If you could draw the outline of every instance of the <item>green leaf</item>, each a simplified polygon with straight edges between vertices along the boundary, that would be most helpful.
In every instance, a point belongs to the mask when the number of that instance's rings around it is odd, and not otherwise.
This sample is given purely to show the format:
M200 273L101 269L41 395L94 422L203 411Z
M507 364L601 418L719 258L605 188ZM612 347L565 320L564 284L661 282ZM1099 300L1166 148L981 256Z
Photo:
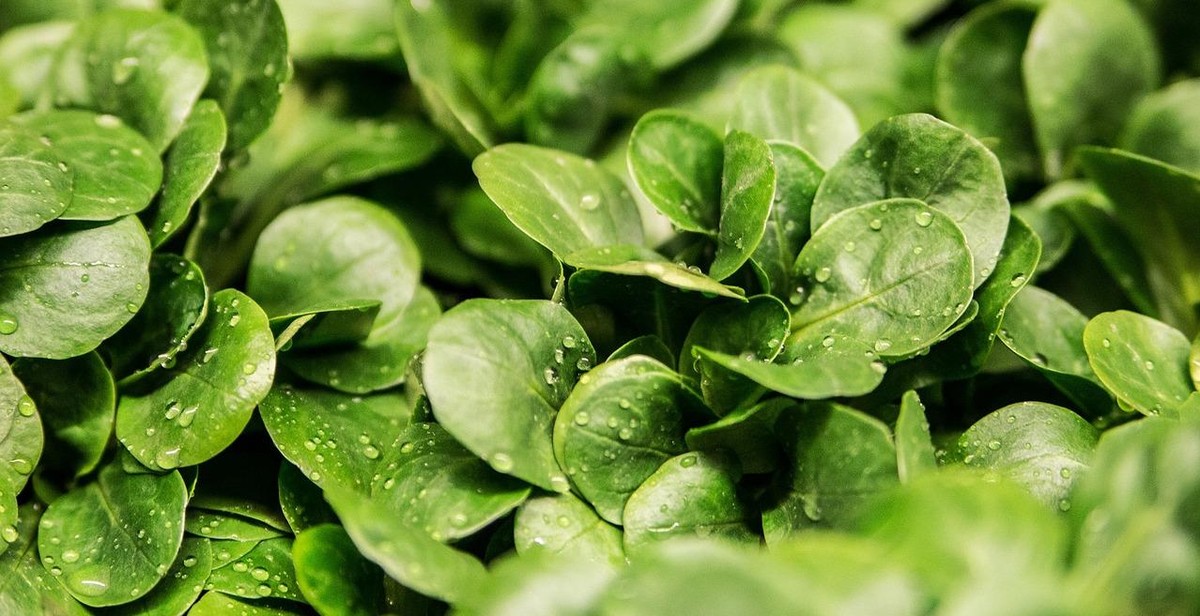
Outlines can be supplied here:
M147 594L166 575L180 548L183 535L184 509L187 497L183 481L177 471L162 475L125 473L120 464L110 464L101 471L95 481L71 491L53 502L39 523L38 549L50 573L59 579L73 596L86 605L97 607L126 603Z
M0 551L0 609L7 613L22 614L52 613L67 616L84 615L88 613L40 563L35 538L41 507L31 503L21 507L19 513L13 505L13 521L20 520L15 526L4 526L4 551Z
M381 612L382 571L360 555L344 529L333 524L323 524L306 530L296 536L292 554L297 582L302 595L319 613L343 616L372 616Z
M646 114L640 118L630 134L627 159L630 175L638 189L654 207L680 229L700 233L715 234L720 216L722 172L724 149L722 138L713 129L689 115L668 110L657 110Z
M959 226L974 259L974 287L980 286L995 266L1007 227L1010 210L998 160L979 141L960 130L928 115L911 114L892 118L872 127L827 173L813 202L812 225L814 233L836 213L867 203L893 198L919 199L947 216Z
M134 382L159 368L173 365L178 355L186 349L191 339L207 316L210 297L202 271L193 263L180 257L158 252L151 257L149 290L145 301L134 317L120 330L106 341L102 348L116 378Z
M1112 202L1115 216L1140 249L1154 275L1149 277L1163 319L1190 335L1198 330L1196 308L1200 301L1200 258L1194 238L1200 231L1195 214L1195 196L1200 189L1200 177L1151 159L1117 150L1083 147L1078 154L1081 166Z
M957 23L940 48L937 59L936 90L938 108L946 119L979 138L995 153L1009 183L1041 177L1041 167L1038 148L1034 135L1022 69L1022 57L1038 10L1031 2L1002 2L984 5Z
M619 178L589 160L568 153L525 144L506 144L491 149L474 159L473 168L482 188L515 225L536 241L561 258L584 249L624 244L641 245L643 240L639 213L631 195Z
M810 403L800 408L780 413L775 429L790 461L790 468L782 477L782 493L763 510L763 523L768 542L772 544L797 532L814 527L847 528L854 521L865 504L898 483L897 451L887 426L878 420L848 407L832 403Z
M293 532L299 534L308 529L323 524L334 523L338 521L333 511L325 501L321 489L310 481L301 470L291 464L281 464L278 480L278 490L281 510Z
M7 461L0 469L0 533L6 541L0 548L7 548L7 538L15 535L18 519L17 497L21 492L42 455L44 438L42 425L39 419L34 400L27 395L24 388L4 359L0 356L0 436L0 458Z
M754 296L744 304L727 304L714 306L706 310L694 321L680 352L679 373L702 392L705 402L721 416L762 392L757 386L713 363L693 356L693 348L702 348L747 360L769 362L775 359L783 348L783 343L790 332L790 314L782 302L772 296Z
M213 457L230 445L242 432L257 405L270 389L275 371L275 351L266 316L254 301L237 290L227 289L213 294L208 317L194 334L187 350L177 355L175 368L164 367L123 394L118 405L116 431L119 440L141 462L151 469L169 469L197 464Z
M206 585L219 592L247 599L275 598L303 602L292 560L292 538L280 537L256 542L253 548L230 562L214 567Z
M1137 153L1195 173L1200 173L1200 131L1196 128L1200 121L1200 79L1181 80L1163 89L1143 97L1127 118L1119 142L1122 149Z
M463 445L502 473L510 474L545 489L562 492L568 488L568 481L555 460L551 439L554 418L579 376L596 363L595 353L585 332L564 307L547 301L473 299L459 304L434 325L424 357L423 383L438 421Z
M37 134L22 125L0 125L0 173L4 178L4 183L0 185L0 238L31 232L60 216L71 204L74 185L74 172L53 147L38 138Z
M624 507L631 494L668 459L685 451L683 422L686 414L703 410L703 403L685 386L681 377L667 366L645 356L634 356L613 362L606 362L580 377L579 382L562 404L553 426L553 448L559 466L566 471L572 485L583 498L594 506L600 517L615 524L620 524Z
M1030 227L1042 242L1042 256L1038 264L1038 273L1050 271L1066 258L1074 244L1078 230L1064 209L1079 201L1088 201L1100 196L1094 188L1079 181L1068 180L1054 183L1039 192L1026 204L1018 205L1012 209L1012 214Z
M158 153L164 151L180 131L208 80L209 70L203 40L184 20L166 13L130 10L114 10L104 12L79 23L74 34L61 51L52 73L54 104L59 107L77 107L117 116L144 135Z
M645 335L631 339L612 352L606 360L610 362L637 355L649 357L669 366L676 363L676 356L657 335Z
M819 164L802 149L786 143L769 142L776 173L775 194L764 233L751 258L755 266L762 270L766 286L773 295L786 301L795 289L792 269L796 258L810 235L810 216L813 199L824 174Z
M822 336L841 335L865 342L881 357L899 357L915 353L935 343L966 309L972 294L972 259L960 228L943 212L914 199L895 199L850 209L834 217L818 229L797 258L795 269L800 286L794 298L800 301L793 309L792 332L786 345L793 349L801 341L823 340Z
M222 152L227 144L227 127L225 118L216 101L204 98L196 104L171 147L165 154L162 193L155 208L143 218L154 248L161 246L184 226L195 204L206 190L219 170Z
M45 430L45 454L38 469L64 479L74 479L91 472L98 465L112 435L115 411L116 394L113 378L97 354L91 353L71 359L58 361L33 359L20 359L12 365L13 374L20 380L37 409ZM27 455L10 455L9 459L24 459L28 463L35 462L37 455L31 457ZM13 434L21 434L18 428Z
M410 77L419 92L434 125L450 136L460 150L468 156L476 156L501 141L494 119L476 93L467 75L463 75L455 65L455 44L466 47L468 39L461 41L457 40L452 12L441 2L414 6L409 3L396 3L394 14L400 47Z
M752 512L740 499L737 493L737 482L741 473L732 457L720 452L698 452L684 454L668 460L629 497L623 514L624 544L627 551L644 548L647 544L681 536L701 536L756 542L759 538L748 523Z
M48 88L48 76L58 52L74 32L76 22L63 20L26 24L6 29L0 39L0 73L20 94L22 108L31 107L36 104Z
M196 29L204 40L211 72L207 92L219 105L228 121L228 144L230 151L244 148L268 127L279 103L282 90L291 73L286 30L282 13L274 0L182 0L175 11Z
M859 127L852 110L836 96L817 81L792 68L783 66L773 66L756 69L749 73L739 85L736 104L728 124L729 128L747 132L768 141L779 141L799 147L824 167L832 166L838 159L859 137Z
M1021 489L1003 480L985 481L975 476L946 471L924 475L873 504L862 517L857 530L888 546L889 560L904 567L937 596L944 597L944 609L965 610L958 613L985 613L989 605L1007 605L1021 612L1020 606L1033 603L1032 613L1055 613L1063 610L1037 606L1040 599L1062 596L1061 575L1069 536L1059 517ZM1012 597L1014 583L1022 587L1022 596Z
M199 508L191 502L185 521L185 530L190 534L211 539L242 541L259 541L283 536L283 532L246 517Z
M729 450L735 454L744 472L748 474L767 473L775 470L783 454L772 428L776 416L795 405L795 401L777 396L755 405L734 410L715 422L689 429L684 436L689 449L700 451Z
M696 352L702 357L732 371L742 375L770 390L800 399L817 399L863 395L873 390L880 384L887 369L886 365L875 357L873 346L863 341L838 334L829 334L812 338L788 339L784 355L775 364L728 355L697 347Z
M530 79L525 96L524 126L530 142L536 145L551 146L572 152L587 153L603 138L615 100L627 87L629 68L615 37L605 28L576 30L541 59Z
M347 532L362 555L381 566L386 573L407 587L428 596L455 603L468 595L486 581L488 574L483 565L471 555L439 543L422 531L390 519L385 509L358 495L341 490L327 490L326 497L344 523Z
M1086 317L1063 299L1038 287L1028 286L1014 297L1006 309L1001 328L998 333L1000 340L1012 351L1042 373L1057 387L1090 414L1101 414L1111 407L1111 402L1098 387L1101 383L1089 363L1085 347Z
M253 600L241 599L217 592L206 592L191 608L188 612L188 616L269 616L302 616L312 613L302 605L290 602L266 602L259 600Z
M1200 428L1194 423L1153 418L1129 423L1105 433L1093 458L1091 471L1081 477L1073 492L1072 523L1077 535L1075 557L1079 596L1090 606L1107 610L1119 609L1137 611L1145 609L1167 613L1185 613L1200 606L1200 598L1192 581L1200 567L1200 556L1194 547L1198 529L1193 508L1200 484L1196 466L1184 462L1200 445Z
M613 565L577 557L539 551L517 557L508 557L495 562L491 575L484 585L455 605L453 613L463 616L486 614L500 616L583 616L595 613L595 607L618 573L618 568Z
M275 337L276 350L283 350L317 348L359 343L368 337L373 327L381 307L380 300L357 300L335 301L317 306L311 306L298 312L271 317L270 324Z
M1179 331L1155 319L1126 310L1099 314L1089 321L1083 335L1083 342L1090 365L1106 388L1119 400L1146 415L1175 414L1180 406L1195 389L1188 367L1191 344Z
M213 556L210 542L204 538L187 537L183 541L171 567L152 591L134 602L110 607L105 613L132 615L173 616L184 616L199 597L211 570Z
M197 224L189 236L185 255L199 263L214 286L228 286L240 278L261 232L287 207L331 193L338 189L412 168L425 162L441 148L442 142L438 134L420 120L408 116L386 120L338 116L327 108L310 102L298 90L287 90L269 129L248 148L249 163L222 177L221 194L229 199L203 202Z
M721 185L720 217L715 256L708 275L715 279L722 280L734 274L753 254L764 233L775 193L776 175L770 147L762 140L748 133L734 129L726 136Z
M625 244L582 250L566 256L563 261L581 271L593 271L619 275L651 278L667 286L689 291L744 300L744 294L740 288L725 285L691 267L672 262L651 249L641 246Z
M1045 5L1035 20L1022 60L1022 67L1036 139L1042 151L1045 174L1055 180L1069 168L1068 155L1079 144L1111 144L1137 100L1155 88L1160 78L1160 62L1153 36L1140 16L1123 0L1056 0Z
M370 333L362 343L331 355L318 352L295 359L294 353L284 357L285 362L307 379L342 390L363 393L402 383L408 359L423 346L423 333L437 312L437 305L418 291L421 256L403 224L394 215L374 203L351 197L337 197L289 209L273 221L263 232L252 256L247 282L248 293L260 300L268 315L294 315L324 304L364 299L380 301L380 309Z
M1083 199L1063 203L1057 208L1068 217L1076 230L1085 238L1093 251L1139 312L1152 316L1158 315L1158 311L1154 298L1153 290L1146 276L1146 266L1140 250L1110 212L1098 205Z
M1055 405L1036 402L1024 402L1007 406L985 416L960 436L952 455L967 466L979 468L1004 477L1025 488L1048 508L1066 511L1071 508L1070 493L1076 477L1085 472L1100 435L1098 430L1072 411Z
M937 461L924 406L916 392L910 390L903 395L897 420L895 426L895 445L897 457L897 469L900 482L907 483L918 477L933 472L937 467Z
M621 33L623 42L636 48L655 69L661 70L676 65L704 48L717 38L734 17L739 2L733 0L704 0L680 4L648 4L634 0L599 0L590 6L583 20L613 25Z
M559 554L593 562L619 566L625 563L621 531L600 518L594 510L571 493L535 497L528 500L518 509L514 522L514 540L516 552L524 558L544 553Z
M23 114L10 119L51 144L59 159L75 173L72 194L67 209L58 216L65 220L109 220L145 209L159 188L163 175L162 163L153 147L136 131L126 126L115 116L95 114L83 111L50 111Z
M0 240L0 252L6 253L4 268L0 270L0 351L15 356L61 359L80 355L92 350L127 323L139 309L147 295L150 248L145 232L135 217L124 217L108 224L66 223L55 224L31 234Z
M392 3L387 0L357 0L352 4L341 3L332 5L322 0L279 0L278 4L286 24L288 51L298 63L330 59L364 59L387 58L399 53L399 43L396 36Z

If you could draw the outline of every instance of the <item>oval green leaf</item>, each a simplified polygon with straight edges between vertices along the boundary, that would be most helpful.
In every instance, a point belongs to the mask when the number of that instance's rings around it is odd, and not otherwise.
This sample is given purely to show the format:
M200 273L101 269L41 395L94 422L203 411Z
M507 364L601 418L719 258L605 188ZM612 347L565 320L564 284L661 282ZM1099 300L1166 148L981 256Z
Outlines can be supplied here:
M382 572L373 564L362 557L343 528L332 524L324 524L306 530L295 537L292 555L297 582L304 599L320 613L341 616L373 616L382 612L380 603L382 584Z
M60 359L80 355L92 350L132 319L146 298L149 279L150 246L141 224L133 217L124 217L108 224L62 223L20 237L0 240L0 251L7 255L0 277L0 350L8 355Z
M643 239L640 215L632 196L619 178L590 160L568 153L526 144L506 144L491 149L475 159L473 168L482 188L515 225L536 241L561 258L584 249L623 244L642 245Z
M112 435L115 411L116 393L112 376L96 352L70 359L60 360L21 359L12 365L13 372L25 387L37 409L45 428L45 455L38 469L61 479L74 479L90 472L98 465ZM10 455L7 459L37 460L35 456Z
M722 138L708 125L683 113L658 109L641 117L630 134L627 159L630 176L641 193L679 229L700 233L715 234L720 216L721 183L724 149Z
M708 275L717 280L722 280L732 275L750 258L764 235L775 193L776 175L771 149L764 141L748 133L735 129L727 135L724 148L724 164L722 172L720 214L716 253Z
M605 522L591 507L571 493L533 497L525 502L517 512L514 522L514 541L516 552L524 558L542 552L565 555L594 562L607 563L620 566L625 563L621 531Z
M980 468L1007 478L1024 487L1036 498L1050 508L1065 511L1071 508L1070 494L1075 478L1085 472L1100 435L1099 431L1080 416L1069 410L1055 405L1036 402L1024 402L1004 407L982 418L960 436L952 455L968 467Z
M759 539L750 524L751 509L738 498L737 485L741 472L733 458L722 452L695 452L684 454L668 460L629 497L623 514L624 544L627 551L635 550L654 542L680 536L701 536L753 542Z
M972 259L962 232L947 214L914 199L893 199L844 211L819 228L797 258L795 269L800 286L795 297L800 302L793 308L791 346L800 339L839 334L866 342L881 357L899 357L911 354L933 345L967 308L972 296Z
M721 416L755 396L760 391L754 384L738 378L716 364L694 356L693 348L699 347L752 361L771 362L778 356L790 331L790 314L781 301L771 296L754 296L744 304L717 305L704 311L692 324L680 353L679 372L700 390L706 403Z
M1187 338L1177 330L1150 317L1127 311L1116 311L1098 315L1089 321L1083 333L1083 342L1089 363L1104 386L1119 400L1147 415L1174 414L1195 389L1188 368L1191 345Z
M602 364L583 376L564 402L555 420L553 440L555 456L579 494L594 506L600 517L615 524L621 524L623 510L630 495L668 459L685 451L683 420L686 413L701 410L704 404L684 385L681 377L667 366L645 356L635 356Z
M266 395L271 386L275 371L274 343L265 313L249 298L237 290L227 289L213 295L208 317L194 335L186 351L176 356L176 365L171 368L164 367L123 394L118 405L116 431L119 440L141 462L151 469L167 469L198 464L215 456L235 440L249 421L255 407Z
M768 141L780 141L796 146L808 153L824 167L832 166L838 159L859 137L859 126L852 110L836 96L817 81L792 68L783 66L772 66L756 69L745 76L738 88L737 101L727 127L747 132Z
M205 587L241 598L259 600L269 598L303 602L292 559L292 537L278 537L254 543L252 549L239 556L213 568Z
M67 209L72 200L75 173L59 153L30 130L16 125L0 126L0 174L4 179L0 186L0 238L31 232L58 217Z
M128 127L116 116L69 110L23 114L11 119L52 144L61 161L75 173L72 197L66 210L59 217L65 220L109 220L145 209L158 190L163 178L163 166L154 147L138 132Z
M209 98L198 102L192 110L175 141L166 153L163 172L162 193L155 208L144 219L153 247L161 246L184 226L194 205L215 177L220 166L221 154L226 145L227 127L225 118L216 102Z
M812 225L814 233L836 213L867 203L892 198L919 199L948 216L960 228L974 258L974 287L982 284L994 267L1006 233L1010 209L1000 165L995 156L973 137L950 125L925 114L908 114L885 120L871 129L828 171L815 198L812 210Z
M95 481L75 489L54 501L41 519L38 537L38 549L47 567L80 603L96 607L126 603L147 594L166 575L178 552L183 538L184 510L187 498L185 484L177 471L163 475L126 473L119 464L111 464L101 471Z
M551 302L531 300L474 300L465 301L451 310L432 328L424 358L423 382L437 419L451 435L497 470L551 491L567 491L568 481L554 458L551 435L555 416L580 375L596 363L595 352L585 332L565 308Z
M211 572L213 556L210 543L206 538L186 537L183 541L172 565L163 578L151 592L132 602L110 607L105 611L112 614L134 616L183 616L198 599Z
M119 9L103 12L79 23L74 34L61 51L53 70L53 103L59 107L76 107L116 115L144 135L158 153L164 151L181 129L206 84L209 74L204 44L200 36L183 20L166 12Z

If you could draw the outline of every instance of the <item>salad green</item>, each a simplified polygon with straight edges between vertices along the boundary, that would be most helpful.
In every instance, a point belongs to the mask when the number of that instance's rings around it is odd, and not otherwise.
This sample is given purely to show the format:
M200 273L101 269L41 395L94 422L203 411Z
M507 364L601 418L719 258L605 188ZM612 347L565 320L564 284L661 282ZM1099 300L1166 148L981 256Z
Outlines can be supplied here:
M1200 53L1193 0L686 0L5 0L0 6L0 614L374 615L1017 614L1200 614Z

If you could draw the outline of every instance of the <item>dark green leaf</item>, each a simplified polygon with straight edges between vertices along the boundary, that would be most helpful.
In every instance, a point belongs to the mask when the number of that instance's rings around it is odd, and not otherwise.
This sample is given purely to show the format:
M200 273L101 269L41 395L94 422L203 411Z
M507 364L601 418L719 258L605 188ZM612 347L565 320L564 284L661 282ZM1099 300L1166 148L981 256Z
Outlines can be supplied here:
M344 529L333 524L324 524L306 530L296 537L292 554L297 582L304 597L321 614L344 616L372 616L381 612L382 571L360 555Z
M1126 120L1120 141L1121 148L1147 156L1195 173L1200 173L1200 112L1200 80L1192 79L1177 82L1164 89L1143 97Z
M155 149L139 133L123 124L117 117L81 111L49 111L19 115L10 119L51 144L60 161L74 172L72 196L67 208L59 217L65 220L109 220L140 211L147 207L162 183L163 167Z
M720 215L716 253L708 275L717 280L724 280L736 272L753 254L765 232L766 224L771 211L776 184L776 174L770 147L762 140L748 133L734 129L728 135L725 141L721 188Z
M800 148L824 167L832 166L838 159L859 137L859 126L851 109L817 81L792 68L780 66L755 69L744 78L738 88L737 101L728 127L747 132L765 140L784 142Z
M686 114L664 110L647 113L635 125L629 138L628 163L630 174L640 192L679 229L693 232L715 234L720 216L722 170L724 146L721 137L710 127Z
M75 32L58 56L53 72L53 103L60 107L78 107L118 116L145 136L158 153L164 151L180 131L207 82L209 71L204 44L200 36L181 19L163 12L114 10L104 12L79 23Z
M790 331L790 314L782 302L772 296L754 296L747 303L718 305L706 310L695 320L683 344L679 363L680 373L699 389L709 406L722 415L762 392L755 384L731 374L719 365L693 356L693 348L702 348L751 361L771 362L778 356Z
M624 556L621 531L602 520L592 508L571 493L534 497L525 502L517 512L514 523L514 542L517 553L524 557L544 552L566 555L575 558L618 566L624 564Z
M155 208L144 218L153 246L157 248L167 241L184 226L195 204L206 190L219 170L222 152L226 147L227 128L225 118L216 102L205 98L196 104L165 157L162 193Z
M61 361L30 359L22 359L12 365L13 373L22 383L36 407L45 429L46 446L39 470L48 471L63 479L77 478L95 469L109 442L113 429L116 395L113 378L96 353ZM23 459L30 463L37 459L16 451L9 454L9 459ZM22 430L15 425L12 435L18 437Z
M787 300L795 288L792 269L796 258L810 235L810 216L813 199L824 174L818 163L809 155L798 147L786 143L769 142L776 173L775 193L764 234L751 258L756 267L763 271L766 288L779 299Z
M38 462L43 450L43 430L34 400L29 396L4 359L0 356L0 436L0 458L7 461L0 469L0 533L5 541L0 548L8 548L8 537L17 537L18 516L17 496L21 492Z
M432 328L424 358L423 382L439 422L466 447L502 473L510 474L548 490L567 491L568 481L555 460L551 439L554 417L581 374L590 369L596 362L595 352L583 329L561 305L543 301L505 301L477 299L464 302L451 310Z
M815 198L812 210L812 227L815 232L836 213L867 203L892 198L916 198L945 214L960 227L974 258L974 286L979 287L994 269L1004 238L1010 212L1000 166L995 156L973 137L950 125L924 114L912 114L890 118L869 130L826 175Z
M41 512L39 505L27 504L17 512L14 505L13 521L20 520L16 526L3 526L5 551L0 552L0 611L15 614L55 614L65 616L84 615L88 613L40 563L35 537Z
M188 537L183 540L174 562L161 581L155 586L153 590L136 601L108 608L105 614L112 614L164 616L183 616L198 599L211 572L212 560L212 551L210 543L207 539Z
M250 298L236 290L226 289L213 295L208 316L193 336L188 349L176 356L176 365L171 368L163 367L122 396L118 405L116 430L119 440L141 462L152 469L169 469L197 464L213 457L231 444L242 432L257 405L270 389L275 371L275 350L266 315Z
M739 498L737 487L740 471L732 457L719 452L698 452L684 454L668 460L629 497L623 516L625 550L636 550L650 543L681 536L700 536L745 541L758 541L757 535L750 527L751 510Z
M565 257L563 261L581 270L591 270L613 274L651 278L665 285L679 289L711 295L717 295L741 300L745 297L740 288L725 285L702 273L697 268L668 261L665 257L646 247L626 244L581 250Z
M80 355L92 350L132 319L146 298L149 275L150 246L144 230L135 217L124 217L107 224L65 223L52 225L33 234L0 240L0 251L6 254L4 266L0 271L0 350L9 355L58 359Z
M1121 402L1147 415L1165 414L1171 416L1195 389L1188 367L1191 344L1179 331L1155 319L1127 311L1118 311L1098 315L1087 323L1082 339L1090 365L1106 388Z
M229 562L214 566L205 588L247 599L271 598L303 601L296 579L296 574L292 561L292 538L278 537L255 543L253 548Z
M81 602L91 606L105 606L126 603L145 595L166 575L180 548L183 535L184 508L187 496L183 481L177 471L162 475L126 473L119 464L111 464L102 470L95 481L72 491L53 502L39 523L38 548L47 569Z
M74 172L53 147L43 141L30 129L15 125L0 125L0 172L4 179L0 187L0 238L30 232L60 216L71 203L74 184Z
M620 525L624 507L631 494L668 459L685 451L683 422L686 414L704 408L697 396L687 388L678 374L655 360L642 356L635 356L613 362L606 362L582 377L563 403L554 423L553 440L555 457L580 495L594 506L601 518Z

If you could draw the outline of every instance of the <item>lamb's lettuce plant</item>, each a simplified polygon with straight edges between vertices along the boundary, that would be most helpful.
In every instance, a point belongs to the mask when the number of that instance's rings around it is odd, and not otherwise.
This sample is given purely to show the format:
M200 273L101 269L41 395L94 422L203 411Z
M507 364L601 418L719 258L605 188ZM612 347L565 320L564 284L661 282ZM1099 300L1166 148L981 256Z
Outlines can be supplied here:
M359 0L335 5L307 0L6 0L0 8L0 614L482 614L1192 614L1200 611L1200 251L1200 56L1194 8L1185 0L856 0L852 2L564 0Z

